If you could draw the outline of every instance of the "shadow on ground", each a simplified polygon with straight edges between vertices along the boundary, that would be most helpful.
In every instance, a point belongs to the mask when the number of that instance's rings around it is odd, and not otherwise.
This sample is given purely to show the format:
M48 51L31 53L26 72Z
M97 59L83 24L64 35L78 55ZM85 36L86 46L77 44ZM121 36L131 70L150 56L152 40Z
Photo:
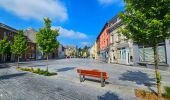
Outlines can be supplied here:
M12 67L6 64L0 64L0 69L8 68Z
M119 81L120 80L128 81L137 82L135 83L139 85L144 84L144 85L155 82L155 78L149 78L148 74L146 73L144 73L140 71L128 71L124 73L120 76L122 77L119 77Z
M98 100L123 100L120 98L119 97L117 94L109 92L105 93L104 95L100 96L98 96Z
M27 73L15 73L17 74L12 74L0 76L0 80L10 79L10 78L22 76L26 74Z
M86 81L98 82L96 83L101 83L101 80L97 78L89 78L85 77L85 81L88 80ZM110 83L106 81L105 84L109 84Z
M64 67L66 68L57 69L57 72L65 72L66 71L73 70L77 67Z
M44 64L39 64L37 65L31 65L26 67L44 67L48 65Z

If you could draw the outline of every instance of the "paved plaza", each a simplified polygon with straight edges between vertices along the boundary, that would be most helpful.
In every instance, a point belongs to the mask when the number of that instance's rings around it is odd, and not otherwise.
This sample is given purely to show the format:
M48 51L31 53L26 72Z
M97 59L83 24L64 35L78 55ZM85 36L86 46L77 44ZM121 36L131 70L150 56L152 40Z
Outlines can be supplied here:
M17 71L15 68L15 63L10 63L1 65L0 70L0 100L137 100L134 94L134 89L139 88L150 90L155 90L155 86L148 88L149 83L155 83L154 70L139 67L114 64L107 64L102 62L98 62L90 59L63 59L59 60L49 60L49 72L58 72L58 75L49 77L33 74L29 72ZM89 78L84 82L80 84L79 77L76 71L77 68L88 69L96 69L102 71L107 71L109 78L105 87L100 87L100 81L95 81ZM33 61L29 62L21 62L19 66L26 67L31 67L45 69L46 65L46 61ZM170 71L161 71L162 79L162 85L166 85L170 84Z

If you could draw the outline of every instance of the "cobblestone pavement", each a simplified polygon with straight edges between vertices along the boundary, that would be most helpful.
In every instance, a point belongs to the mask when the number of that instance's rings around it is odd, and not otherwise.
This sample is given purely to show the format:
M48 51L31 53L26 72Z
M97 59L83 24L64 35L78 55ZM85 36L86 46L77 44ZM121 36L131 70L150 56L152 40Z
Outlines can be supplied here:
M37 75L27 72L23 72L15 70L15 67L0 68L0 100L57 100L136 100L134 93L134 88L143 88L148 89L146 84L154 82L154 70L136 67L130 66L111 64L100 63L89 59L64 59L60 60L49 60L49 71L58 73L58 75L49 77ZM77 68L90 69L96 69L108 72L109 77L108 84L104 87L100 87L100 83L88 80L82 83L79 82L79 77L76 71ZM23 62L19 64L23 67L33 67L38 68L45 69L46 62L42 61L33 61L31 62ZM166 71L161 71L163 82L164 85L170 84L170 72ZM15 66L14 62L7 65ZM155 89L154 87L151 89Z

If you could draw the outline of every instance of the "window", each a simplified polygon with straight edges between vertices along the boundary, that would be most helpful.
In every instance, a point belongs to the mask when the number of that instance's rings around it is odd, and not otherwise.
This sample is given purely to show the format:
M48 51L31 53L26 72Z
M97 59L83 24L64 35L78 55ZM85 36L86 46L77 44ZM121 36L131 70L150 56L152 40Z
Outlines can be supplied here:
M5 33L7 32L4 32L4 36L5 38L7 34Z

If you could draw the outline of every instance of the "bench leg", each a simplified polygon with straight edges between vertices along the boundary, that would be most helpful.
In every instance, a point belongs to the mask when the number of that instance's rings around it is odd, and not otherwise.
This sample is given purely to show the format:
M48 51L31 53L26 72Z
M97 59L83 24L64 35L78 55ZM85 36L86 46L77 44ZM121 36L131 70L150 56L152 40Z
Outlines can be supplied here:
M83 81L81 75L79 73L80 81L81 83Z
M101 79L101 87L104 87L105 85L105 81L102 77Z
M101 75L101 87L104 87L105 85L105 81L103 77L103 73L101 73L100 77Z
M85 76L83 76L83 83L85 80Z

